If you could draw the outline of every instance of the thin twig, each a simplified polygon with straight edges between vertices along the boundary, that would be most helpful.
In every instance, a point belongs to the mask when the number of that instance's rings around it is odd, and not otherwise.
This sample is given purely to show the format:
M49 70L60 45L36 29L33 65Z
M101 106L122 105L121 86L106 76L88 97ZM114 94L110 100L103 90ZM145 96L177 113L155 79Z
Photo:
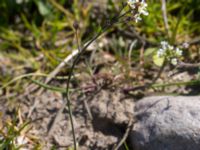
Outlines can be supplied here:
M90 108L87 102L88 101L83 98L83 100L84 106L88 114L90 120L93 120L93 116L91 112Z
M168 36L169 39L170 37L170 35L168 22L167 13L166 4L166 0L161 0L162 6L161 10L162 8L162 13L164 22L164 26L165 26L166 33Z
M129 134L131 129L132 129L133 125L134 124L132 119L130 119L125 133L123 136L123 137L114 149L114 150L118 150L121 146L126 140Z
M188 69L199 68L200 67L200 63L193 63L195 64L188 63L180 62L177 67L178 68L184 68Z

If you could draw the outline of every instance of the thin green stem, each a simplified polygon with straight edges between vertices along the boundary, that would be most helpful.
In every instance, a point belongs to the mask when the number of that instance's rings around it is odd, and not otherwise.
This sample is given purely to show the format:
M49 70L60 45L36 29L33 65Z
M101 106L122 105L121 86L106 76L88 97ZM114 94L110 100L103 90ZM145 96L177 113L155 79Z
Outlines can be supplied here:
M150 86L153 88L166 87L172 86L176 86L189 85L196 85L200 84L200 80L194 80L190 81L180 82L170 83L158 84L154 84Z
M109 24L105 25L101 31L95 36L82 48L77 56L74 61L70 69L69 75L67 80L66 93L67 106L68 108L70 121L73 135L74 149L75 150L77 150L76 143L75 131L74 126L71 107L71 102L69 96L69 91L70 81L73 74L73 71L78 61L87 48L95 41L104 33L111 27L116 23L118 22L120 18L124 17L126 14L130 12L131 11L128 11L126 12L117 18L114 18L113 22L112 22Z
M70 121L73 135L74 149L75 150L77 150L76 143L75 131L74 126L71 107L71 102L69 96L69 91L70 81L73 74L73 71L80 57L84 52L90 45L91 44L104 32L101 31L100 33L95 36L92 40L87 43L85 47L82 48L82 49L77 56L74 61L71 68L70 69L69 75L67 81L66 91L66 95L67 105L69 113Z
M0 90L1 90L7 87L17 81L25 78L35 76L44 77L48 77L49 75L48 74L40 73L27 73L29 74L25 74L18 76L11 80L7 83L5 84L1 87L0 86ZM63 80L68 78L68 76L57 76L52 78L59 80Z

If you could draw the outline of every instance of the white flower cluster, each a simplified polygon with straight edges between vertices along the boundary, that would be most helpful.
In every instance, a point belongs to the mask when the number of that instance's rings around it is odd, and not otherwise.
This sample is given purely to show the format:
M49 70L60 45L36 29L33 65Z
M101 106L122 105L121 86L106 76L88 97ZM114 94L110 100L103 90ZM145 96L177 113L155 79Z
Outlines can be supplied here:
M141 21L141 15L143 15L147 16L149 14L146 8L147 8L147 3L143 0L139 1L141 0L128 0L127 2L129 6L133 9L136 9L137 7L137 13L134 15L135 19L136 22Z
M161 47L157 52L157 56L160 57L164 57L168 60L171 61L171 64L176 65L177 65L178 61L178 58L181 57L183 52L177 47L171 46L168 42L164 41L161 42Z

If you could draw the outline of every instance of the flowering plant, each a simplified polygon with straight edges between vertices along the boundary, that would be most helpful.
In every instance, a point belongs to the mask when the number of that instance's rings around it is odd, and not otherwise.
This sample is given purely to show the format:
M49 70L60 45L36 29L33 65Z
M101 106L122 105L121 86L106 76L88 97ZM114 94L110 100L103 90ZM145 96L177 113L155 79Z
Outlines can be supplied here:
M148 6L146 2L143 0L142 1L136 0L128 0L127 3L130 7L130 8L136 12L133 13L135 21L137 22L142 20L141 17L141 15L143 15L147 16L149 14L147 10L147 6Z
M129 10L123 13L124 7L122 9L115 17L108 21L108 23L104 26L101 28L100 26L100 31L90 40L82 47L78 45L78 41L77 43L79 52L72 65L70 69L70 72L68 78L66 82L66 102L68 107L69 113L73 136L74 150L77 150L76 145L76 140L74 128L72 116L72 112L71 107L70 108L71 103L69 95L69 87L71 78L73 74L73 71L80 57L93 42L95 41L104 33L110 28L117 23L123 22L124 24L124 19L123 21L120 19L125 18L125 20L129 20L129 13L130 15L130 12L133 17L134 21L138 22L139 21L141 20L141 15L148 15L147 8L146 10L147 5L145 1L143 0L142 1L136 0L128 0L127 3L129 7ZM78 27L75 23L74 25L74 29L78 31ZM62 105L64 106L60 109L64 109L66 105Z
M161 44L161 46L158 50L156 54L155 56L154 54L154 61L158 66L162 65L162 64L164 61L165 60L169 62L173 65L177 65L178 64L178 60L182 55L183 51L182 53L182 50L177 47L175 47L171 45L166 41L163 41L159 44Z

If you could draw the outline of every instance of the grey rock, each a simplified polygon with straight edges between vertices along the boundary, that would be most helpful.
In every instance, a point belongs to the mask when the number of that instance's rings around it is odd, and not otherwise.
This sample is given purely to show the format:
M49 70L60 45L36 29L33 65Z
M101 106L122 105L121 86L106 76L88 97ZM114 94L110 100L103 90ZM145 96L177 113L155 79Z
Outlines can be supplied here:
M200 96L190 96L186 97L182 96L155 96L153 97L148 97L136 102L135 107L135 116L136 122L132 131L130 135L132 143L134 150L200 150Z

